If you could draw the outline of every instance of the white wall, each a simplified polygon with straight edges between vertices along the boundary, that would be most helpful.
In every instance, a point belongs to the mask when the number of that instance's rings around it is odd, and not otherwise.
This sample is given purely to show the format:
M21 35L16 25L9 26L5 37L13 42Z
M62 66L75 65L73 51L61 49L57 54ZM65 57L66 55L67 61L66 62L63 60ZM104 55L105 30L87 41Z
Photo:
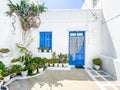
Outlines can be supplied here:
M98 56L101 52L101 16L101 11L99 10L94 11L97 15L98 13L98 19L95 19L92 15L88 10L48 10L47 12L41 15L41 20L42 22L40 28L37 29L40 31L52 31L53 33L53 51L56 51L57 54L62 53L68 53L68 49L69 31L76 31L74 30L82 31L86 31L86 45L85 50L86 48L85 55L85 65L88 66L92 66L92 62L91 61L93 58L94 57ZM42 56L43 57L47 55L49 58L51 54L49 53L45 54L41 53L42 54L38 53L37 54L37 49L35 52L36 47L40 46L39 45L39 35L37 30L33 35L35 40L33 46L31 47L35 47L31 49L32 51L32 52L36 53L36 55Z
M94 11L98 16L97 18L93 17L93 15L87 10L48 10L48 11L42 14L41 15L41 20L42 22L40 26L37 30L33 30L32 35L32 39L33 37L34 41L30 47L28 47L32 52L34 55L35 56L46 57L50 58L51 57L51 53L38 53L37 48L39 45L39 32L42 31L52 31L53 37L52 44L53 48L54 49L52 50L57 52L57 54L62 53L68 53L68 42L69 34L68 36L69 31L77 31L83 30L81 31L86 31L86 35L85 59L85 65L88 66L92 66L92 62L91 61L94 57L98 56L101 52L101 12L100 10L96 10ZM13 28L11 24L13 19L12 20L13 16L10 20L10 17L5 15L4 12L8 11L7 2L8 1L3 1L0 7L1 9L0 17L2 17L1 20L3 22L0 22L0 38L3 38L1 39L0 40L0 48L5 47L6 47L10 48L15 54L17 49L15 44L21 42L21 34L22 36L21 29L22 29L18 18L16 18L16 22L15 25L16 27L15 34L11 34L13 33Z
M118 68L120 68L120 62L119 64L120 60L120 32L119 28L120 24L120 4L119 6L120 1L118 0L98 0L101 2L99 3L98 4L94 9L95 9L100 8L102 9L103 16L102 27L102 52L101 54L105 56L111 58L115 58L113 59L109 59L109 60L105 58L101 58L103 59L103 69L114 77L118 79L119 81L120 79L120 74ZM92 0L86 0L86 3L90 9L93 9L91 6L92 6L91 3ZM82 9L87 8L85 7L87 6L83 5ZM112 69L108 68L110 67L114 69ZM116 60L117 58L117 62ZM109 65L108 63L109 61Z

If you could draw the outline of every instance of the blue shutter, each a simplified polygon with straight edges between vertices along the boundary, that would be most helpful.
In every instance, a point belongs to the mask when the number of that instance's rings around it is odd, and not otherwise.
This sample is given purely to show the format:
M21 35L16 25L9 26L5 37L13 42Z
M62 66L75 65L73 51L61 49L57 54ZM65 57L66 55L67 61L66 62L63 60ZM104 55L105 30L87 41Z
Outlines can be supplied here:
M44 47L52 48L52 32L40 32L40 46L41 48Z

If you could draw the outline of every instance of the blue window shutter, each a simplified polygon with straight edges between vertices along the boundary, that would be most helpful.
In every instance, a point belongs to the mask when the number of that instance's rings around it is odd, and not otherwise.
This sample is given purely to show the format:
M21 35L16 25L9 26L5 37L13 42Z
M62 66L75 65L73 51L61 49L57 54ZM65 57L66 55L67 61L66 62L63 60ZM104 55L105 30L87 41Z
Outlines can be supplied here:
M41 48L44 47L52 48L52 32L40 32L40 46Z

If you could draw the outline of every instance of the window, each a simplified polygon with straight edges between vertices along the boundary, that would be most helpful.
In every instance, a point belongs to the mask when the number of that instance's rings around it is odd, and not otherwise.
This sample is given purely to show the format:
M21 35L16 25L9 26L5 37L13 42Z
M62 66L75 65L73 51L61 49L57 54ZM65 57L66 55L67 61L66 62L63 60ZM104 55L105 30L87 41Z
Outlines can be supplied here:
M40 48L48 47L46 48L50 49L52 48L52 32L40 32Z
M93 0L93 8L96 6L99 1L100 0Z

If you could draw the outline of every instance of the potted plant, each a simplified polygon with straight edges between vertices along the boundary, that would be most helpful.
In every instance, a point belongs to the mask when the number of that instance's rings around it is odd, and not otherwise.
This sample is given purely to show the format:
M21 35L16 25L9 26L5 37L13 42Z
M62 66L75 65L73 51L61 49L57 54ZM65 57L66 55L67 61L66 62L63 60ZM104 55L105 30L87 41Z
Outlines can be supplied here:
M32 74L36 74L37 72L37 68L38 64L33 62L29 64L29 70L33 71L32 72Z
M49 52L52 52L52 48L49 48Z
M68 66L68 55L66 54L62 55L64 56L63 62L63 66L66 67Z
M99 70L102 65L102 62L100 58L94 58L93 61L93 63L95 67L95 69Z
M46 47L43 47L44 52L47 52L48 48L49 47L44 46Z
M52 67L53 67L54 61L53 59L49 59L49 66Z
M2 48L1 50L0 48L1 56L2 57L7 57L8 56L8 52L9 52L11 51L7 48Z
M22 66L20 65L12 65L11 69L12 73L16 73L14 74L19 75L20 74L22 70Z
M63 63L62 65L64 57L63 54L60 53L58 56L58 59L59 67L62 67L63 65Z
M31 60L35 63L37 63L37 68L39 73L43 71L43 68L45 64L44 63L43 59L39 57L35 57Z
M25 66L23 68L22 66L21 76L24 77L28 75L28 68L29 67Z
M42 52L42 48L40 47L36 48L38 49L38 52Z

